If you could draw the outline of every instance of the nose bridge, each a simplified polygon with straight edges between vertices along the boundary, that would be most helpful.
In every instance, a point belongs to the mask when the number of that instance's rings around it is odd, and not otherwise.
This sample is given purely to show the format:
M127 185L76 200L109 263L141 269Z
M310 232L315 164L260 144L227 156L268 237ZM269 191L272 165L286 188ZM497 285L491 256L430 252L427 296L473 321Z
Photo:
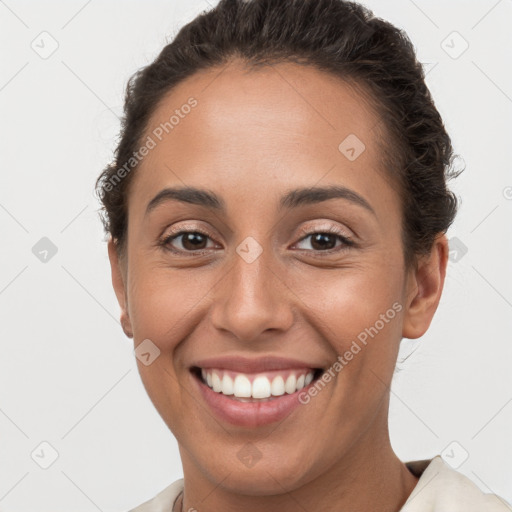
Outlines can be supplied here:
M270 248L263 248L254 238L248 237L236 247L230 269L218 286L211 316L214 326L218 329L229 331L239 339L243 341L250 341L255 339L268 329L279 330L285 330L290 327L293 320L292 308L286 293L286 287L278 276L274 256Z

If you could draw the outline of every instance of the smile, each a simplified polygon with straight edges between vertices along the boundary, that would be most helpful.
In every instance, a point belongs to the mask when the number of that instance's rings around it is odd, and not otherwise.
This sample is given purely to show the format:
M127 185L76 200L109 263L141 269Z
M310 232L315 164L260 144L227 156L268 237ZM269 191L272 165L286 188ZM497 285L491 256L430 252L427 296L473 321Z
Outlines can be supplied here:
M313 381L318 370L312 369L307 370L303 369L290 369L256 374L252 374L232 371L223 369L202 368L200 371L201 379L208 387L214 391L241 401L249 401L275 398L287 394L292 394L303 389Z
M323 369L317 368L284 369L257 373L244 373L225 369L192 367L191 372L195 386L206 403L217 418L234 425L254 428L285 419L296 408L300 405L299 394L311 386L323 374Z

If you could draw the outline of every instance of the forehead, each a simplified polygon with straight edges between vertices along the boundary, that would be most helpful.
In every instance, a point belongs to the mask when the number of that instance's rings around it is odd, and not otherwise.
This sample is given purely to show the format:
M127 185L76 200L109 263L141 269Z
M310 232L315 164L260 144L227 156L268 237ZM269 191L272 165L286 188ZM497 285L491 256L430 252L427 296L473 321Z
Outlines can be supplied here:
M155 145L139 164L131 188L139 199L141 209L161 189L172 184L200 186L205 184L227 196L231 193L250 195L269 188L275 190L299 186L312 186L335 182L348 186L367 196L375 194L376 179L385 185L388 180L382 164L382 148L378 137L383 124L361 90L338 78L310 67L289 63L265 66L256 70L246 68L238 61L227 65L199 72L186 79L164 96L153 113L143 139L151 138Z

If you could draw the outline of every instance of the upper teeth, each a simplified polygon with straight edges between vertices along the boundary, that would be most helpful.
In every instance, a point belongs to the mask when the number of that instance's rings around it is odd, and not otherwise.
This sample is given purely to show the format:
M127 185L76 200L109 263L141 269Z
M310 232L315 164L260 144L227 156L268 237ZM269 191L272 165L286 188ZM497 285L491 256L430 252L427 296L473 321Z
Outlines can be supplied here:
M225 395L231 395L242 398L267 398L271 396L280 396L286 393L291 394L301 389L310 384L314 376L314 370L298 370L275 372L268 372L274 374L270 378L266 375L260 374L252 375L215 369L201 369L201 374L203 379L210 388Z

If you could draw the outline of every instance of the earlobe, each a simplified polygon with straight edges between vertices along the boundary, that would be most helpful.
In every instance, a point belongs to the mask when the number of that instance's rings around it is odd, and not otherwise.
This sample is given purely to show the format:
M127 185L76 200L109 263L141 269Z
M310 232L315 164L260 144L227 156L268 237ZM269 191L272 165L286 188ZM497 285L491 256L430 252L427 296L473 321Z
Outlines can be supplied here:
M116 295L117 300L121 309L120 319L123 330L126 336L133 339L133 333L129 316L127 309L125 278L122 266L117 249L114 242L110 236L108 243L108 252L111 268L111 275L113 287Z
M406 306L404 314L402 336L411 339L419 338L425 333L430 325L440 300L444 284L448 259L448 241L445 234L439 234L435 239L430 255L420 258L417 268L409 274L404 301Z

